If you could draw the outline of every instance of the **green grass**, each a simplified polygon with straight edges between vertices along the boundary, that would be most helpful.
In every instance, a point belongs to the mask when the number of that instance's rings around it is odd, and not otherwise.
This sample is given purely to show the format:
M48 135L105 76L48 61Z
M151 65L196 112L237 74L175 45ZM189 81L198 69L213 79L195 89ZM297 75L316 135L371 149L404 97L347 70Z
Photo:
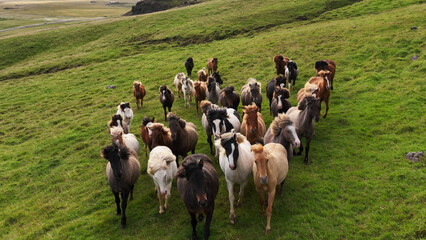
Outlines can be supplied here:
M143 16L115 19L69 26L45 32L0 40L0 79L0 148L0 239L131 239L135 238L158 239L189 239L191 232L189 217L174 185L169 209L160 217L153 183L146 173L146 159L143 150L139 155L143 171L135 187L135 198L128 206L128 224L126 230L120 230L119 217L115 216L115 204L105 177L105 161L99 156L101 148L110 143L106 124L120 101L129 101L135 106L131 90L133 80L141 80L148 91L142 111L136 109L131 132L138 136L142 117L149 114L164 123L158 96L158 87L163 83L171 87L175 73L184 71L183 62L189 56L194 57L196 71L204 66L207 58L214 56L219 57L219 67L225 86L232 84L239 90L250 76L261 81L264 89L268 80L274 76L273 55L281 53L295 60L300 68L300 75L296 83L297 90L314 74L313 63L320 59L332 59L338 64L328 117L318 122L310 153L311 166L305 166L301 157L295 157L291 163L283 194L275 199L271 223L272 230L266 239L424 239L426 234L425 162L413 163L403 157L409 151L424 151L426 124L424 86L425 67L424 18L425 4L418 1L377 1L347 2L333 11L326 2L308 1L266 1L264 5L254 1L230 1L218 0L180 9ZM218 164L214 159L220 179L220 188L211 229L211 239L258 239L264 237L266 217L260 217L257 196L252 181L248 185L242 208L237 208L237 222L233 227L229 222L229 205L225 180ZM183 118L196 124L199 130L198 153L209 153L205 135L193 103L189 109L184 108L183 99L177 99L172 110ZM263 102L263 115L268 126L273 118L266 112L268 100ZM106 85L117 85L115 90L106 89ZM414 55L419 55L418 61L409 60ZM299 21L297 16L306 16L307 20ZM202 227L198 225L198 234L202 237ZM296 97L294 93L290 99L294 105ZM409 30L413 26L418 26L419 30Z

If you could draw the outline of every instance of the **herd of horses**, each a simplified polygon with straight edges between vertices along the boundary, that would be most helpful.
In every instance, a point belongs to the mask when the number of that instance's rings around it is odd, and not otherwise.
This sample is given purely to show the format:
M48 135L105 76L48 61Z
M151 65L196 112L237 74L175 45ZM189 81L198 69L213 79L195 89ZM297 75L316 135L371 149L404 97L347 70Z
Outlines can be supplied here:
M287 174L290 160L295 154L302 155L303 145L300 139L306 138L304 163L309 164L309 147L314 134L314 121L319 122L322 100L327 105L323 117L327 117L330 93L333 87L336 64L330 60L322 60L315 63L316 73L297 94L298 106L292 106L289 100L290 92L294 87L299 71L295 62L281 55L277 55L273 58L277 75L266 84L266 95L269 100L270 112L274 117L269 127L265 124L261 111L262 98L261 83L251 77L242 88L239 94L233 85L220 89L223 82L217 70L218 58L208 58L207 66L197 72L198 80L193 82L190 78L194 64L192 57L185 61L186 75L182 72L176 75L173 83L179 96L185 98L185 107L189 107L194 96L197 115L202 112L201 123L206 133L211 155L216 157L225 176L229 195L230 209L230 222L234 224L237 217L234 207L234 184L240 184L237 206L241 205L245 187L252 175L259 198L262 215L265 205L267 218L266 233L270 231L270 222L272 211L272 206L276 192L280 194ZM177 179L177 188L190 216L193 229L192 236L196 240L196 225L205 215L204 238L209 239L210 227L219 186L219 179L211 159L203 153L196 153L198 136L196 124L186 121L170 111L175 99L172 89L164 85L159 87L159 98L164 110L164 117L168 127L147 116L143 118L140 133L145 146L145 157L150 152L146 171L153 179L160 206L158 213L162 214L167 209L173 179ZM101 156L108 160L106 171L109 184L115 198L117 214L121 216L121 228L126 227L126 211L128 196L132 201L134 185L140 173L140 164L138 159L139 143L135 135L130 133L130 129L133 113L129 103L122 102L117 107L117 112L111 118L108 125L112 144L102 149ZM142 108L146 90L141 82L135 81L132 86L138 109ZM241 101L243 111L241 118L237 110ZM179 167L179 155L183 159Z

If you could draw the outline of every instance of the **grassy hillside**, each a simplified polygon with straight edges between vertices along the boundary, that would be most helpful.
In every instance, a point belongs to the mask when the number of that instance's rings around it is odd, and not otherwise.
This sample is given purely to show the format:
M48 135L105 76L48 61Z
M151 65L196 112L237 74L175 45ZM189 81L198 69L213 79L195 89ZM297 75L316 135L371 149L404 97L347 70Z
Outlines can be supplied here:
M271 223L272 231L265 239L424 239L426 235L426 217L425 162L413 163L403 157L407 152L425 150L426 117L424 110L426 106L424 78L426 74L424 16L426 5L421 1L400 0L396 1L375 0L357 1L288 1L268 0L261 4L257 1L212 0L195 6L142 16L106 20L63 27L59 29L0 39L0 125L0 209L0 239L189 239L191 235L190 219L174 184L169 208L164 215L158 215L158 203L152 181L146 173L146 159L143 150L139 155L142 173L135 187L135 198L127 207L128 226L120 230L120 218L115 215L115 203L105 177L106 161L99 156L100 149L110 143L106 125L120 101L129 101L135 106L131 87L134 80L141 80L148 92L142 110L135 109L131 132L139 137L139 126L144 115L152 116L164 123L158 97L158 87L163 83L171 87L175 73L184 71L183 61L192 55L197 70L204 66L208 57L219 57L219 70L226 86L232 84L239 90L250 76L260 80L264 91L267 82L275 75L272 57L279 52L297 61L301 73L295 85L298 90L314 74L313 63L320 59L332 59L338 64L328 117L317 122L310 154L311 165L305 167L302 157L296 157L291 161L283 195L275 199ZM220 187L211 229L211 239L263 239L267 217L259 215L258 199L252 181L248 185L242 208L237 208L237 223L230 226L228 194L223 174L214 159L220 179ZM189 109L184 107L183 99L177 99L172 109L176 114L198 126L199 140L196 152L208 154L209 149L199 116L195 115L194 103ZM263 104L265 122L270 125L267 99ZM117 85L116 89L106 89L106 85ZM202 226L198 225L198 235L202 237ZM296 98L294 93L290 99L295 106ZM409 59L415 55L419 56L417 60Z

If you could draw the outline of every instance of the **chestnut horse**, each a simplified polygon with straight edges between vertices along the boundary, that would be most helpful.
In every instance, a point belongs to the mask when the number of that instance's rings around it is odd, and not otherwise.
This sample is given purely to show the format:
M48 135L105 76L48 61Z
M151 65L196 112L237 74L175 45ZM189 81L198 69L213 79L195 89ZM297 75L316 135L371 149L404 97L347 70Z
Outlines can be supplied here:
M329 108L330 87L330 83L329 79L331 74L329 71L325 70L321 70L318 74L320 76L316 77L313 77L308 81L309 83L318 85L318 91L316 95L316 96L319 100L319 110L318 114L320 115L322 101L324 101L326 105L326 111L324 115L323 114L323 118L326 118Z
M145 156L148 157L148 147L150 151L152 150L151 145L152 144L151 131L148 127L153 123L155 122L155 118L153 117L152 119L146 116L145 116L142 121L141 130L141 138L144 143L145 147Z
M207 64L208 71L208 75L210 75L215 72L217 71L218 59L219 58L209 58Z
M262 114L258 112L258 108L253 102L252 104L248 106L244 106L243 109L244 114L243 119L241 126L241 134L243 134L247 139L250 143L250 144L261 143L263 144L263 138L265 134L266 130L265 122L264 122Z
M286 64L289 60L290 59L286 58L279 54L274 56L273 61L274 61L277 75L283 74L281 75L285 76L285 68L287 64Z
M138 109L143 107L143 98L145 97L146 93L146 91L144 87L141 82L137 81L134 81L133 84L133 95L134 95L136 99L137 107ZM139 106L140 104L140 108Z
M251 149L255 157L255 164L253 164L253 174L256 191L258 192L261 211L262 216L264 212L265 200L264 192L267 192L267 208L266 213L267 217L266 234L271 230L270 221L272 213L272 206L276 191L276 186L280 185L279 193L280 195L283 189L283 184L288 172L288 166L287 153L285 149L281 144L274 143L270 143L263 146L260 144L253 145Z
M317 75L319 75L319 71L323 70L327 70L330 71L330 75L329 79L331 83L330 89L333 90L333 82L335 74L336 69L336 65L334 61L330 60L320 60L322 61L318 61L315 63L315 67Z
M225 88L221 91L219 98L219 101L222 107L232 108L236 110L238 110L238 108L240 101L240 97L238 93L235 90L234 86L230 86Z
M186 207L191 218L192 232L192 239L197 239L197 235L196 230L197 220L196 214L199 214L198 219L202 219L204 213L206 217L203 234L205 239L208 239L210 234L210 223L211 223L215 205L215 199L218 193L219 187L219 179L211 160L205 154L193 154L184 159L176 175L177 179L177 185L178 191Z
M201 101L206 99L206 96L207 86L206 82L199 81L195 81L194 83L193 94L195 100L196 110L197 115L198 117L199 108L199 104Z
M197 72L198 76L198 80L202 82L206 82L207 80L207 76L208 78L207 72L204 66L202 69Z

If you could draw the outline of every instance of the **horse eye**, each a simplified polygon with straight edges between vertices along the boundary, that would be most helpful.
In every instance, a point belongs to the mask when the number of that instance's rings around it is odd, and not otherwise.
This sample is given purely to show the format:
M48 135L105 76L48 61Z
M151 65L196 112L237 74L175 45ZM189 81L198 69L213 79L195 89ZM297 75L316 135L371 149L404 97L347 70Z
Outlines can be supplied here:
M257 161L255 161L256 166L257 165Z

